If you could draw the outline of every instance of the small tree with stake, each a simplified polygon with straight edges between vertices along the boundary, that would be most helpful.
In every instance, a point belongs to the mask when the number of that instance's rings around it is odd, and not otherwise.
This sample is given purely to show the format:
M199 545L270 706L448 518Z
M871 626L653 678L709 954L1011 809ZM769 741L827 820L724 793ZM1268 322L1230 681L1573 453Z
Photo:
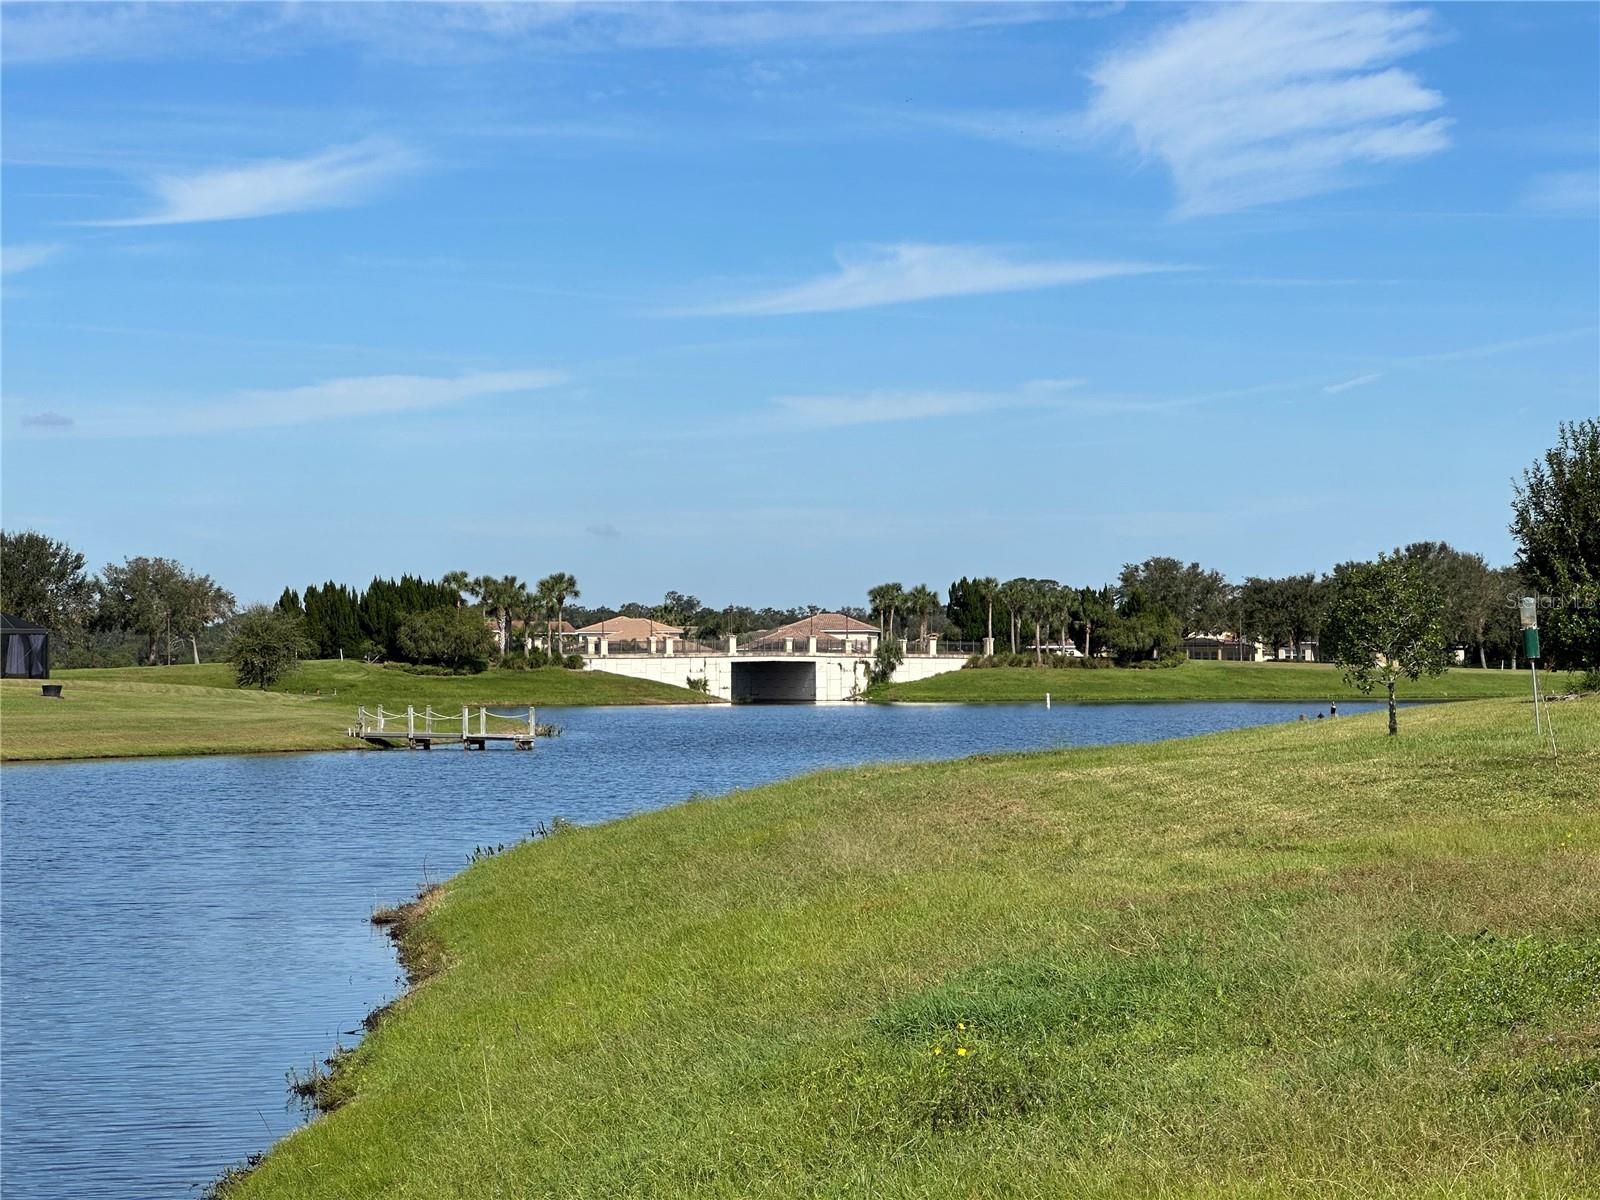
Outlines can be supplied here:
M1401 677L1412 681L1446 671L1448 645L1444 631L1444 604L1423 564L1411 559L1381 555L1376 562L1349 565L1336 576L1336 594L1323 629L1323 648L1344 670L1345 679L1363 693L1370 693L1378 683L1386 688L1388 707L1388 734L1397 735L1396 686Z

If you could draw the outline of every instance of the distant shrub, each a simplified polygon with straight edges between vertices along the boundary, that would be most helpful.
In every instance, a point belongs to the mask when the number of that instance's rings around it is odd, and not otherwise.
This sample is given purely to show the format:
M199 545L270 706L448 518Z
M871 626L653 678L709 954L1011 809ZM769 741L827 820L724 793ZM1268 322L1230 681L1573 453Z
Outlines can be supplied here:
M234 668L237 685L265 690L295 668L300 656L311 651L312 647L304 632L304 618L297 613L279 611L258 605L250 608L239 617L227 648L227 655Z
M694 691L704 694L709 694L709 681L708 677L703 676L699 677L690 677L686 678L686 685L688 689Z
M1111 659L1093 658L1056 653L1044 655L1042 660L1030 652L999 652L992 656L974 655L967 660L963 667L976 669L1007 668L1062 669L1105 669L1117 665Z
M486 667L492 650L491 636L480 614L469 608L442 607L407 616L400 626L396 640L403 657L413 663L433 665L457 671L481 671Z

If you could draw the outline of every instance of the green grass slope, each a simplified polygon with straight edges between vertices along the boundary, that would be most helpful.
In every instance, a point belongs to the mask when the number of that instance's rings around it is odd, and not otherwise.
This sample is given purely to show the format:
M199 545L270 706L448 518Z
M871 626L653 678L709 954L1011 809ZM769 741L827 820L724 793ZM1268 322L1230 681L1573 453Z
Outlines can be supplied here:
M404 944L409 962L436 969L345 1060L330 1089L348 1102L284 1140L228 1197L967 1197L1568 1196L1595 1193L1600 1149L1600 700L1555 705L1562 758L1539 752L1527 704L1499 700L1405 712L1399 739L1385 738L1381 715L1229 733L1187 741L826 773L553 837L476 865L419 905Z
M1343 680L1338 669L1328 664L1284 663L1228 663L1190 661L1169 669L1043 669L1021 668L964 669L917 682L874 689L873 699L914 702L1040 702L1047 691L1058 702L1095 702L1222 700L1292 700L1308 702L1364 698ZM1532 687L1527 672L1457 669L1434 678L1401 685L1399 695L1406 700L1451 700L1528 695Z
M403 711L407 705L457 712L464 705L559 706L706 702L706 697L690 690L608 674L551 669L489 672L461 677L418 676L361 663L321 661L306 663L274 691L263 692L234 688L231 669L224 664L59 671L50 681L64 685L64 700L43 700L38 681L6 680L0 692L0 761L332 749L356 746L346 735L360 705Z

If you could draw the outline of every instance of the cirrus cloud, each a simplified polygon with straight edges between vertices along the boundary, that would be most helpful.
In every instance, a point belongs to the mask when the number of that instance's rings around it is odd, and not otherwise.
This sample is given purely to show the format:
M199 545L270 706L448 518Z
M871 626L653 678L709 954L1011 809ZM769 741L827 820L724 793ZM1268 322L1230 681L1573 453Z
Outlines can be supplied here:
M332 147L317 154L297 159L268 159L242 165L182 174L157 175L146 182L156 206L152 211L134 217L83 222L98 227L131 227L226 221L354 205L371 197L382 185L419 165L419 157L405 146L382 139L371 139L351 145Z
M1104 58L1090 74L1095 93L1084 119L1090 132L1129 137L1141 154L1165 163L1179 192L1178 216L1221 213L1317 194L1357 182L1363 165L1430 156L1448 146L1448 121L1433 114L1445 104L1442 95L1423 86L1415 74L1393 64L1439 41L1432 16L1423 9L1351 4L1238 4L1200 7L1144 42Z
M787 287L676 310L673 315L777 315L843 311L937 298L1039 289L1117 277L1187 269L1167 264L1114 261L1020 260L986 246L903 243L838 251L836 271Z

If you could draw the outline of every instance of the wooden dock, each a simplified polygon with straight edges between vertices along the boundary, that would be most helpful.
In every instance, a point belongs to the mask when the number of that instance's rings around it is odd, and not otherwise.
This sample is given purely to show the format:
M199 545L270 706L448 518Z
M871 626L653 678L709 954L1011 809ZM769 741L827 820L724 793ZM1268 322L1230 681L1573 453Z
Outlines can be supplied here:
M490 743L509 743L517 751L532 751L537 735L535 708L528 706L526 718L491 712L484 706L478 706L475 717L470 707L464 706L459 714L434 712L429 705L420 714L411 705L402 713L385 711L381 705L371 712L363 706L358 708L356 725L348 730L349 736L360 739L371 745L391 748L402 744L411 749L431 750L434 746L459 744L466 750L486 750Z

